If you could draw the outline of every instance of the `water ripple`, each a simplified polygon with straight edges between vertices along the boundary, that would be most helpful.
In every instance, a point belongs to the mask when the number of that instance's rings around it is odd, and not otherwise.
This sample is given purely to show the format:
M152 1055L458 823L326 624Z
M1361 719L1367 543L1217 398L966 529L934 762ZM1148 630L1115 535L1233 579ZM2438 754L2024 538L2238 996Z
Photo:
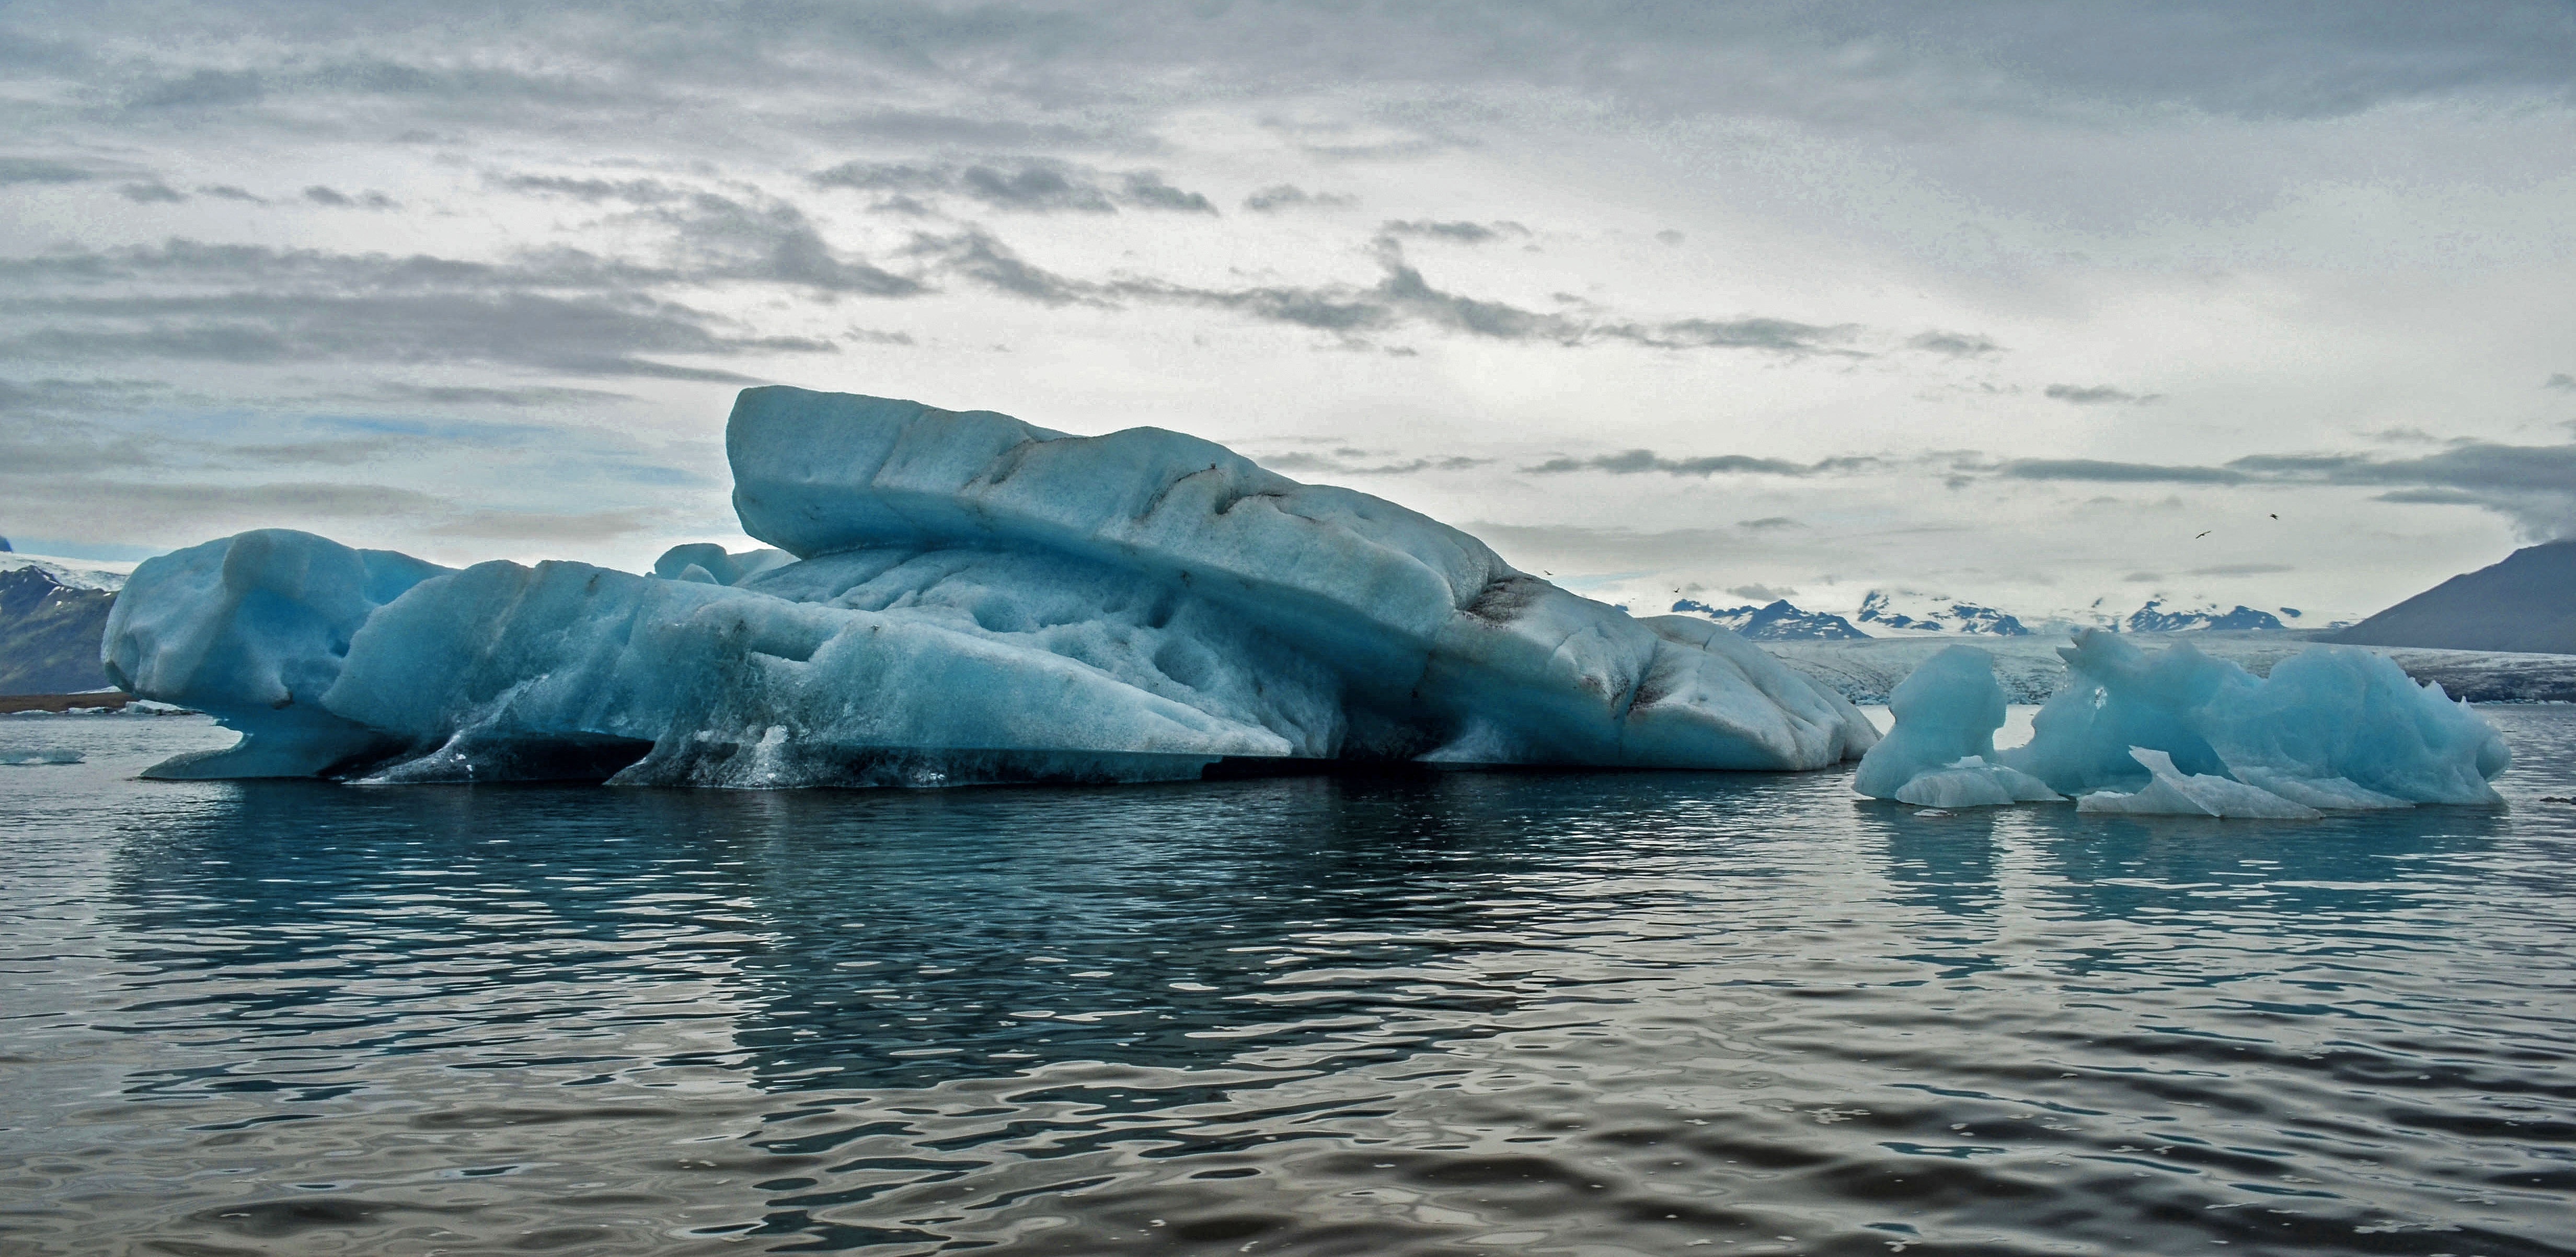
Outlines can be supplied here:
M12 866L0 890L0 1251L35 1253L942 1251L1348 1253L2567 1253L2576 1230L2576 1006L2568 868L2576 771L2576 710L2498 710L2518 755L2506 812L2425 809L2286 825L2076 817L2062 809L1940 816L1851 799L1841 775L1582 774L1271 780L1125 789L770 794L134 782L136 767L222 735L188 719L47 719L40 737L85 761L12 769L0 802ZM38 734L0 723L0 752Z

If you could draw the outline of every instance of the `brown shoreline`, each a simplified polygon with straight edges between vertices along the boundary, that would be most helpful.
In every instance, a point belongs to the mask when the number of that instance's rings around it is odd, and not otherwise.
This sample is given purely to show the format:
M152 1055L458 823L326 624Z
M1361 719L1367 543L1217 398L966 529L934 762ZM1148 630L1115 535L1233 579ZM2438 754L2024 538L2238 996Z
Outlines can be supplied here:
M48 694L0 695L0 714L12 714L24 712L43 712L60 713L75 709L98 708L121 709L132 701L132 696L119 690L77 694Z

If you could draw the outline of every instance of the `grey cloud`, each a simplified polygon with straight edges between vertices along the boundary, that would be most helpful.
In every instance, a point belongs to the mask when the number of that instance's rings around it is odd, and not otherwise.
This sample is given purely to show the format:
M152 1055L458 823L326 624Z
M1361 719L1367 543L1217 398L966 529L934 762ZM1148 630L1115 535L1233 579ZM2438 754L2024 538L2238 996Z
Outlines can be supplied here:
M2418 428L2398 426L2364 434L2376 440L2414 444L2438 444L2441 440Z
M1066 210L1089 213L1111 213L1115 208L1108 193L1086 179L1078 180L1062 169L1034 164L1009 171L981 165L968 167L954 175L954 189L994 208L1039 212Z
M837 348L824 340L725 334L710 316L675 304L599 297L570 298L525 294L432 293L356 296L289 296L263 292L195 297L61 298L21 304L21 309L40 314L46 325L0 341L0 354L39 360L155 358L246 363L349 361L396 363L480 361L538 368L570 374L735 382L747 379L737 373L650 361L637 354L736 356L749 353L820 353Z
M907 144L992 149L1068 148L1151 148L1151 142L1119 126L981 118L907 110L880 110L826 120L816 128L825 135L873 138Z
M670 512L653 508L614 508L603 510L565 513L512 511L485 509L467 512L432 525L428 531L438 535L473 539L546 541L556 543L596 543L647 531L667 524Z
M91 424L16 417L36 410L11 405L10 418L0 421L0 478L39 478L145 467L160 460L152 446L129 434L103 430ZM13 390L41 393L49 391L40 384L35 390L11 385Z
M1507 236L1526 238L1532 234L1526 226L1513 221L1497 221L1489 224L1466 221L1392 220L1381 225L1381 233L1393 236L1407 236L1473 244L1487 242Z
M187 201L188 196L156 180L123 184L118 190L120 195L135 203L175 203Z
M445 406L485 405L519 408L566 405L607 400L625 400L630 395L603 390L547 386L499 388L471 386L425 385L394 382L375 385L374 392L378 395L397 400Z
M1636 449L1584 459L1561 457L1520 469L1529 474L1560 474L1595 470L1615 474L1663 473L1668 475L1705 477L1718 474L1748 474L1805 477L1834 472L1856 472L1878 465L1879 460L1859 457L1830 458L1813 463L1740 455L1728 455L1668 458L1647 449ZM1795 521L1776 517L1746 522L1739 526L1756 529L1795 526Z
M512 174L490 178L489 182L498 187L532 194L565 196L588 202L618 200L641 205L663 204L684 195L683 191L659 180L638 178L616 180L552 175Z
M383 484L318 481L242 485L158 482L123 474L111 476L24 477L11 485L13 516L54 535L80 537L94 544L142 543L162 546L247 527L427 516L443 511L445 504L430 494ZM114 510L101 512L100 503L113 503Z
M1407 263L1393 241L1380 238L1377 256L1384 273L1374 286L1207 288L1148 279L1080 280L1032 266L979 226L948 236L918 235L906 252L991 289L1051 305L1114 305L1121 301L1204 306L1335 334L1345 338L1406 324L1423 324L1490 339L1569 346L1621 342L1662 349L1755 349L1794 355L1817 353L1857 354L1832 343L1848 338L1856 328L1821 327L1768 318L1729 320L1688 319L1659 323L1595 323L1560 313L1540 312L1442 290Z
M2416 489L2392 491L2376 495L2374 500L2405 504L2458 505L2483 507L2490 505L2489 499L2473 493L2450 489Z
M238 444L225 446L220 452L221 457L231 460L265 464L348 466L377 459L399 450L416 446L417 441L398 435L379 435L369 437Z
M677 230L682 247L692 255L698 277L755 279L802 285L828 292L885 297L912 296L926 290L919 280L891 272L863 261L842 258L800 209L782 200L752 204L704 192L691 195L681 207L657 213Z
M2221 466L2161 465L2090 460L2018 460L2002 464L1997 473L2010 478L2036 480L2217 485L2266 484L2383 487L2379 500L2404 503L2474 505L2508 516L2527 535L2546 538L2576 535L2576 445L2521 446L2459 440L2439 452L2417 457L2387 459L2355 454L2248 455Z
M1592 337L1627 340L1655 348L1722 348L1767 350L1788 355L1825 354L1853 357L1868 355L1836 344L1853 336L1858 330L1854 325L1819 326L1772 318L1750 318L1730 320L1688 319L1654 325L1623 324L1589 329Z
M2568 373L2555 373L2544 383L2543 387L2548 389L2566 391L2576 391L2576 376Z
M1772 516L1738 522L1738 527L1751 531L1770 531L1794 528L1803 528L1807 526L1794 519L1783 516Z
M2133 483L2238 484L2250 479L2245 473L2225 468L2147 464L2087 459L2025 459L2002 464L2000 474L2014 479Z
M199 186L196 190L199 194L220 199L231 200L263 205L268 203L266 199L235 185L220 184Z
M1153 171L1106 172L1054 160L1026 158L974 164L850 161L812 174L808 181L818 187L898 194L961 196L995 209L1034 213L1067 212L1113 214L1121 204L1134 208L1213 214L1217 210L1205 195L1175 187Z
M50 377L23 381L0 380L0 417L47 414L83 414L138 406L167 391L167 386L156 381L119 379L73 379ZM88 439L75 433L77 439Z
M474 262L425 255L349 254L310 249L277 249L255 245L216 244L175 237L158 246L130 246L100 251L48 253L0 260L0 276L27 281L58 280L86 284L105 279L256 286L269 290L290 285L330 292L441 289L496 291L515 288L618 290L685 278L679 271L633 267L569 249L534 253L503 263Z
M1494 459L1463 456L1421 457L1401 461L1371 464L1351 461L1349 457L1365 453L1358 450L1336 450L1337 457L1304 452L1296 452L1260 459L1261 465L1273 471L1343 475L1406 475L1429 471L1460 471L1491 464Z
M2145 404L2160 400L2161 394L2135 394L2110 386L2080 386L2064 384L2051 384L2043 390L2045 396L2078 405L2125 404Z
M1516 566L1532 572L1565 567L1620 570L1641 567L1673 567L1705 565L1712 554L1738 553L1746 543L1741 532L1730 529L1685 529L1651 532L1622 528L1510 523L1487 520L1461 523L1460 528L1492 545Z
M1298 207L1338 208L1356 204L1356 199L1346 195L1308 191L1292 184L1283 183L1262 188L1247 196L1241 206L1248 211L1267 214Z
M1168 183L1156 172L1133 172L1124 177L1123 197L1128 203L1157 209L1213 215L1219 213L1213 203L1203 194L1183 190Z
M304 189L302 195L305 200L317 204L337 208L361 208L375 210L398 209L397 203L382 193L375 191L365 191L352 196L325 185L312 185Z
M68 184L88 181L101 177L98 173L84 166L51 159L16 157L0 157L0 186L35 184Z
M1795 588L1770 586L1756 583L1728 587L1726 592L1736 597L1765 602L1794 597L1798 592Z
M1495 13L1446 3L1418 6L1140 4L1040 9L906 3L645 9L575 0L515 16L482 38L447 10L275 4L173 8L105 2L19 22L29 43L77 33L79 46L117 39L164 59L206 47L257 67L168 65L131 76L126 97L138 108L187 108L361 92L450 109L480 108L494 123L552 132L623 102L622 117L652 116L636 105L719 114L712 102L757 91L786 96L878 83L1014 107L1046 107L1055 118L1111 115L1110 131L1131 131L1141 95L1191 101L1268 90L1318 92L1365 84L1417 98L1490 90L1589 93L1646 116L1707 115L1720 109L1847 129L1919 130L1964 112L2100 119L2161 111L2265 118L2344 116L2393 102L2455 96L2565 102L2576 95L2576 39L2561 3L2527 0L2460 6L2244 6L2204 0L2094 8L2080 22L2020 3L1967 0L1906 7L1530 4ZM904 113L835 118L780 114L773 122L825 135L857 125L913 143L977 144L991 138ZM1310 151L1381 156L1423 151L1439 140L1318 135L1307 127ZM548 81L492 67L531 47L583 68L580 77ZM552 99L589 106L573 118L524 107ZM386 63L400 49L414 64Z
M1987 337L1968 333L1940 331L1926 331L1910 338L1906 343L1910 348L1952 357L1975 357L2001 352L2002 347Z
M2203 577L2226 577L2288 573L2299 569L2292 565L2275 563L2253 562L2255 563L2223 564L2191 569L2188 575Z
M1672 229L1664 229L1655 233L1655 240L1668 246L1678 246L1685 242L1686 236L1682 232Z
M141 85L127 98L126 107L133 110L197 110L253 103L266 96L266 82L258 72L199 69L180 76L149 81Z

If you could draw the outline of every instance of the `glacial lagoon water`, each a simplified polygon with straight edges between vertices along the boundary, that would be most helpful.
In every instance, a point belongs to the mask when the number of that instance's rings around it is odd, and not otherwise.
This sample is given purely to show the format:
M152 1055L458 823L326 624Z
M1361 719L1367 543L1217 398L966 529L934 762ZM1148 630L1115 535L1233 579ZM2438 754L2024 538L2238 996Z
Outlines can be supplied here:
M0 766L0 1243L7 1254L951 1252L1348 1254L2576 1253L2576 804L2576 738L2576 708L2490 708L2517 753L2504 811L2433 808L2295 824L2080 817L2064 806L1942 816L1852 798L1847 776L1611 773L1271 779L1130 788L758 793L134 781L139 767L227 736L186 716L0 719L0 751L79 750L83 762Z

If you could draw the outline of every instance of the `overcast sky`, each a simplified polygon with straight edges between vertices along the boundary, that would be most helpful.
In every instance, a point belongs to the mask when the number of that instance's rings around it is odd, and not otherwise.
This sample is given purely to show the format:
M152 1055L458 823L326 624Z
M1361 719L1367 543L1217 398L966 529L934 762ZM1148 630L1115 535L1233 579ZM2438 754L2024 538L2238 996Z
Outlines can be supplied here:
M1151 424L1223 441L1289 475L1375 492L1476 532L1519 565L1613 600L1768 598L1845 611L1876 584L2042 611L2163 598L2362 614L2535 539L2576 534L2576 15L2570 4L1278 4L376 3L16 3L0 8L0 525L24 551L129 559L253 526L286 525L447 561L568 556L636 568L677 540L742 541L729 511L720 431L733 391L754 381L900 396L1087 433Z

